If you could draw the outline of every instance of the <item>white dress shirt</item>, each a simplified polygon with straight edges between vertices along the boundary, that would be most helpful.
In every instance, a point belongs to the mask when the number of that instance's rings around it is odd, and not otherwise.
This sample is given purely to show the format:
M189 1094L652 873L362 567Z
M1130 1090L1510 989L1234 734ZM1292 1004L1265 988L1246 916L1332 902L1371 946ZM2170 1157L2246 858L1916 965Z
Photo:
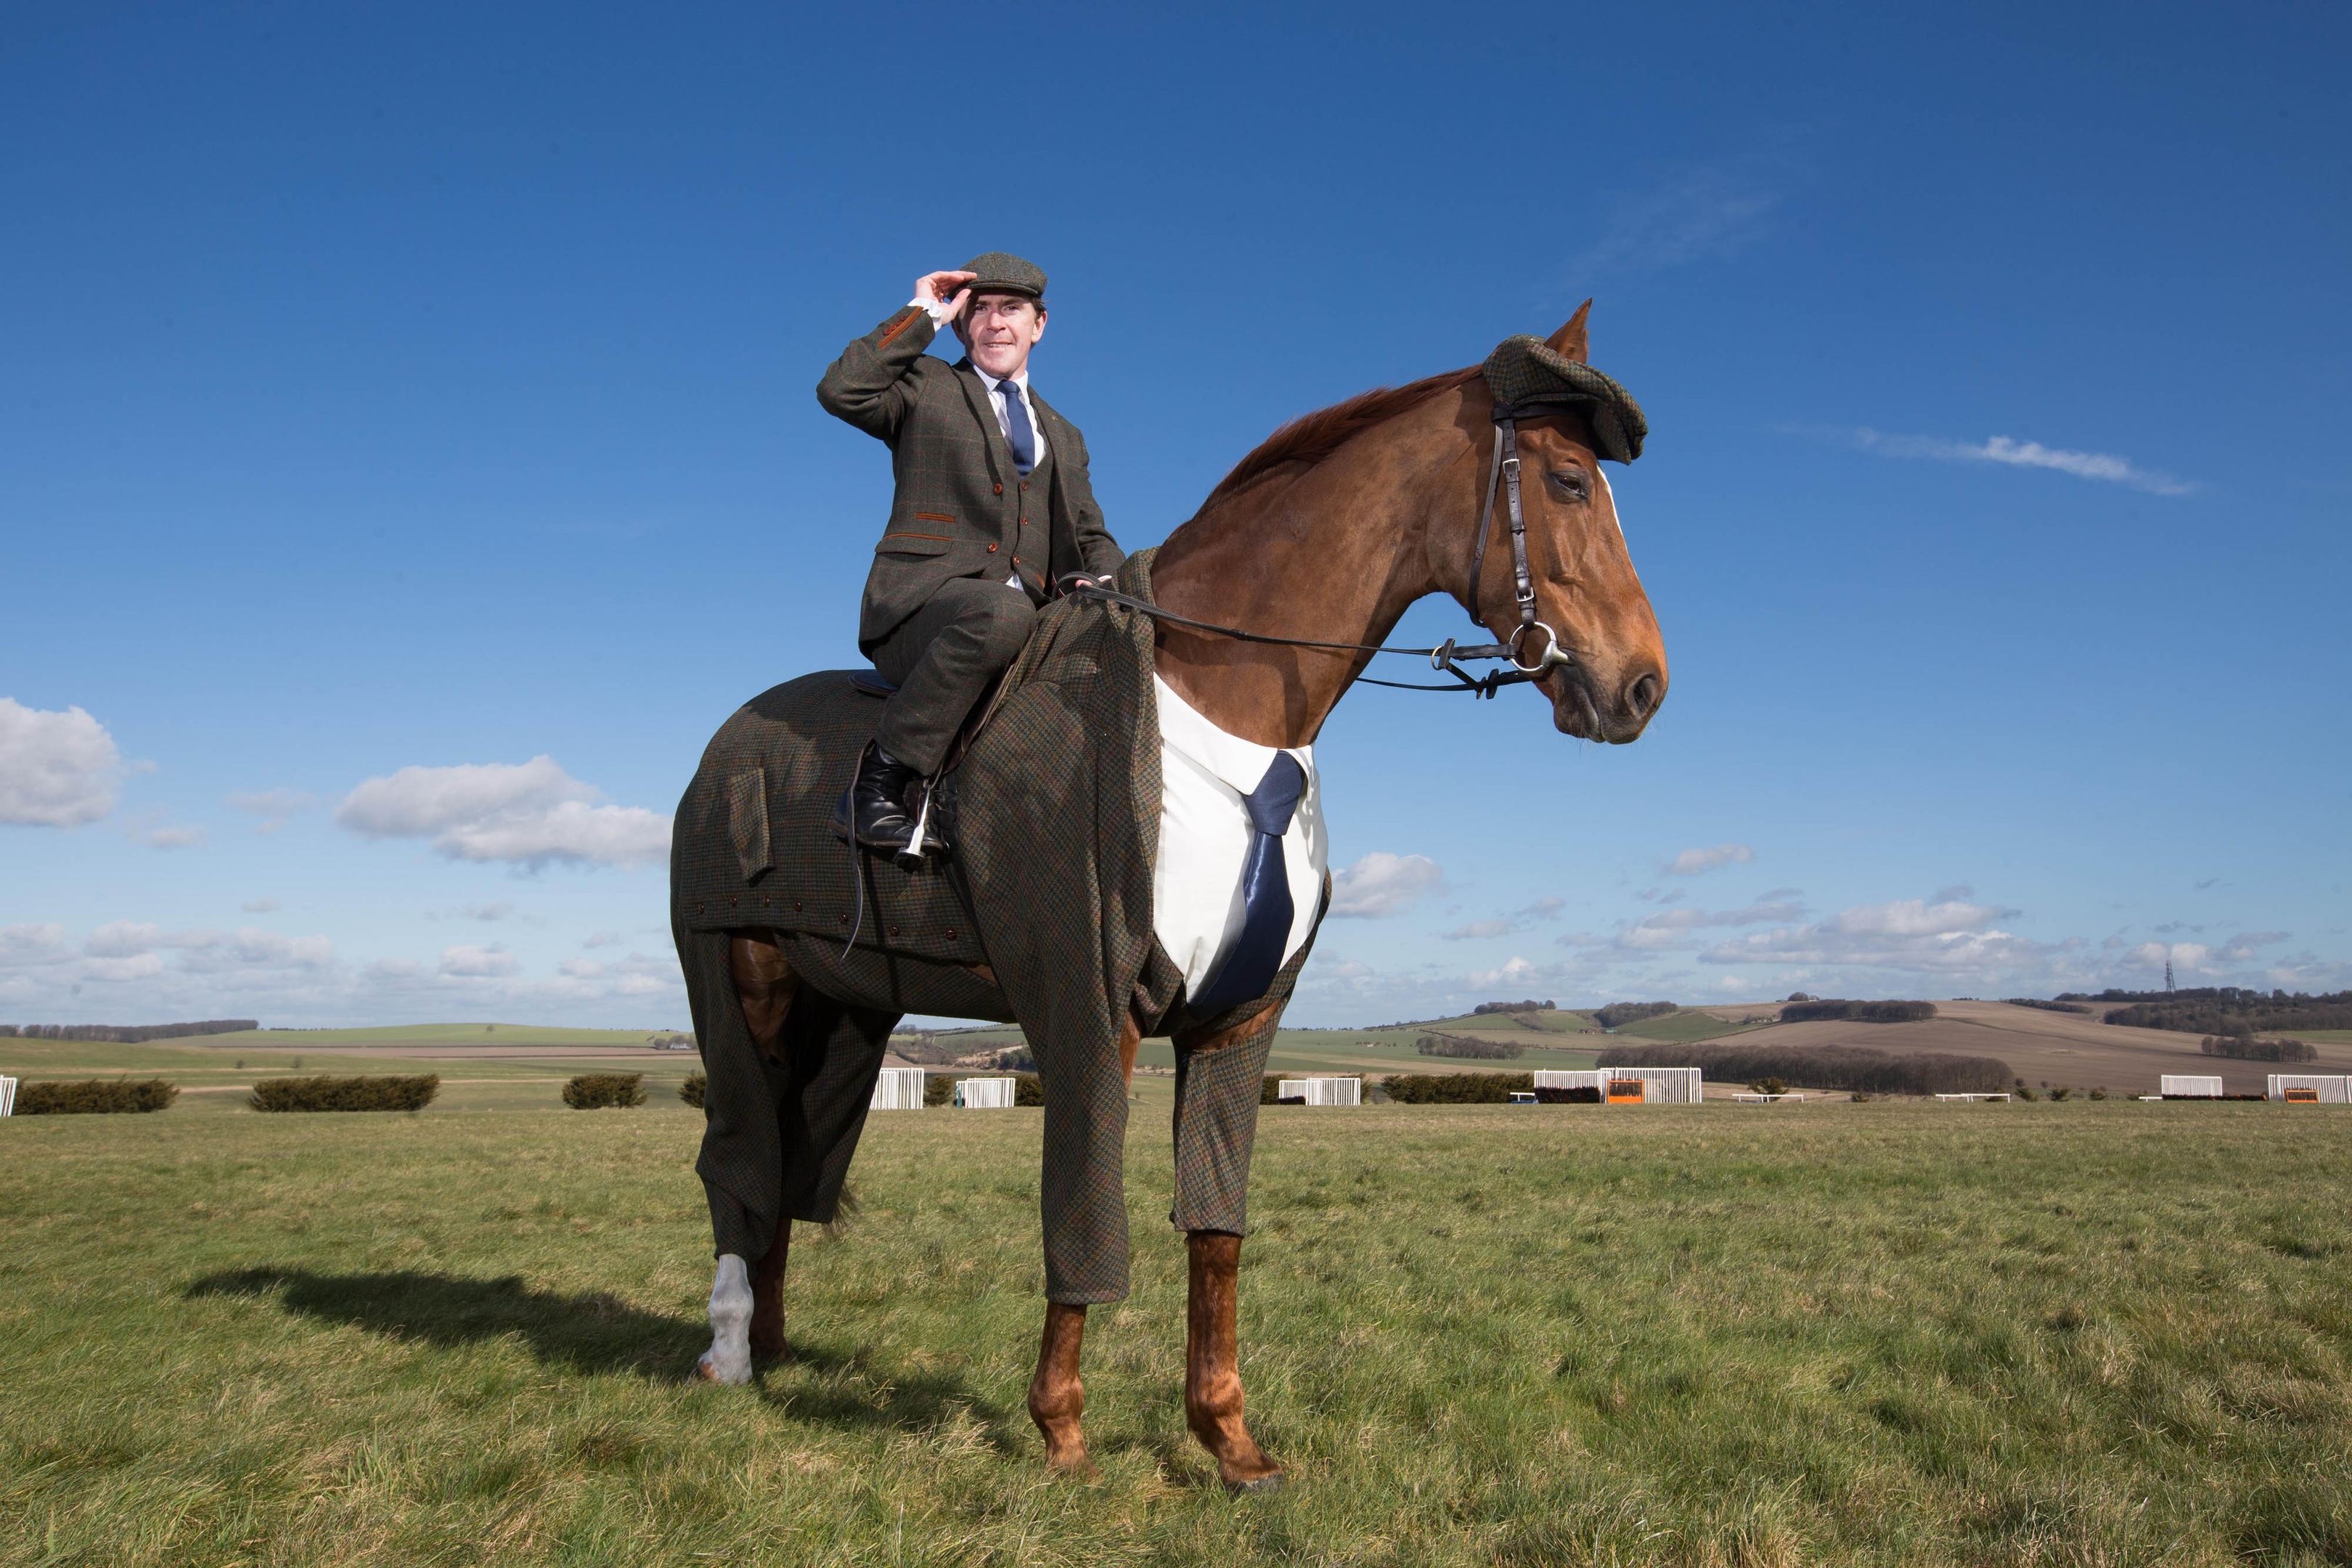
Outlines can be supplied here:
M1183 973L1189 994L1199 994L1241 931L1246 914L1241 879L1256 832L1241 797L1260 785L1276 750L1244 740L1219 728L1154 676L1162 752L1162 805L1159 850L1154 870L1154 931L1163 949ZM1321 815L1319 784L1310 746L1289 749L1307 780L1284 840L1285 868L1295 911L1282 958L1286 963L1313 931L1328 862L1328 837Z

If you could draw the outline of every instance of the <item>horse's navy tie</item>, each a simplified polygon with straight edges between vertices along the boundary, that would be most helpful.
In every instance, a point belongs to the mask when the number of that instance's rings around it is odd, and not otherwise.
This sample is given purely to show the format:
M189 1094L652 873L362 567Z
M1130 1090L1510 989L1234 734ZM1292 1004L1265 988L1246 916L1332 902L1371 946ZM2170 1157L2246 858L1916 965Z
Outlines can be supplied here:
M1306 784L1304 769L1287 752L1276 752L1256 790L1241 797L1256 832L1243 868L1244 926L1220 969L1188 1005L1194 1016L1204 1016L1265 994L1282 964L1296 911L1288 883L1283 841Z
M1035 459L1034 436L1019 384L1008 379L998 383L997 389L1003 398L1006 413L1006 434L1019 474L1025 477L1034 470Z

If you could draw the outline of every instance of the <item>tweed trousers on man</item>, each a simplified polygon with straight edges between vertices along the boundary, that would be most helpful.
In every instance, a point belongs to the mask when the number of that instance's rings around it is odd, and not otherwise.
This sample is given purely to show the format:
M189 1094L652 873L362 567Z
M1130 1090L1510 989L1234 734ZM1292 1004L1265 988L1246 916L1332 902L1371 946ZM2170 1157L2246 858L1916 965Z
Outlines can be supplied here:
M1036 608L1024 590L998 580L962 577L942 584L932 599L874 646L870 655L878 672L899 688L886 702L876 735L877 744L893 758L927 775L937 772L961 726L996 680L1018 658L1036 622Z

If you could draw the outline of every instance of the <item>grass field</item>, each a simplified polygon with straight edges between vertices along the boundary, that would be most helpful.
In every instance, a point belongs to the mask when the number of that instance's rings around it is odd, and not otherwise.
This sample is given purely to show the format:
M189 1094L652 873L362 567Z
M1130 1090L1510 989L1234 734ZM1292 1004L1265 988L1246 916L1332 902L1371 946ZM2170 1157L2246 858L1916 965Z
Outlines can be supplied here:
M852 1176L863 1211L843 1234L795 1245L790 1297L798 1361L739 1391L683 1382L705 1332L708 1230L691 1163L699 1121L670 1099L636 1111L437 1108L420 1115L278 1116L213 1109L0 1121L0 1561L12 1564L670 1563L2317 1563L2352 1561L2347 1353L2352 1335L2352 1113L2261 1106L1813 1104L1798 1108L1270 1110L1263 1117L1244 1279L1244 1339L1254 1426L1297 1483L1266 1500L1229 1500L1181 1426L1181 1246L1167 1226L1166 1083L1142 1083L1129 1158L1136 1294L1095 1312L1087 1363L1096 1482L1048 1481L1022 1402L1039 1319L1035 1111L877 1115Z

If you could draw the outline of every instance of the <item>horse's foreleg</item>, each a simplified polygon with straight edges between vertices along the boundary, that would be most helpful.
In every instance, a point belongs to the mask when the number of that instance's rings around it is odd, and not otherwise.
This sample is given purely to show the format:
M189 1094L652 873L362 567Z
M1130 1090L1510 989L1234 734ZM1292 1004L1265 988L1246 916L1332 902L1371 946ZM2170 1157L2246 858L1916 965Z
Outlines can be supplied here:
M1244 1420L1244 1392L1238 1367L1237 1313L1237 1272L1241 1237L1227 1232L1189 1231L1188 1358L1184 1399L1188 1427L1216 1459L1221 1479L1231 1491L1263 1492L1280 1488L1284 1473L1250 1436Z
M1045 1440L1049 1468L1061 1473L1085 1473L1092 1470L1082 1431L1084 1391L1078 1367L1087 1308L1083 1304L1048 1303L1038 1363L1028 1394L1028 1411Z

